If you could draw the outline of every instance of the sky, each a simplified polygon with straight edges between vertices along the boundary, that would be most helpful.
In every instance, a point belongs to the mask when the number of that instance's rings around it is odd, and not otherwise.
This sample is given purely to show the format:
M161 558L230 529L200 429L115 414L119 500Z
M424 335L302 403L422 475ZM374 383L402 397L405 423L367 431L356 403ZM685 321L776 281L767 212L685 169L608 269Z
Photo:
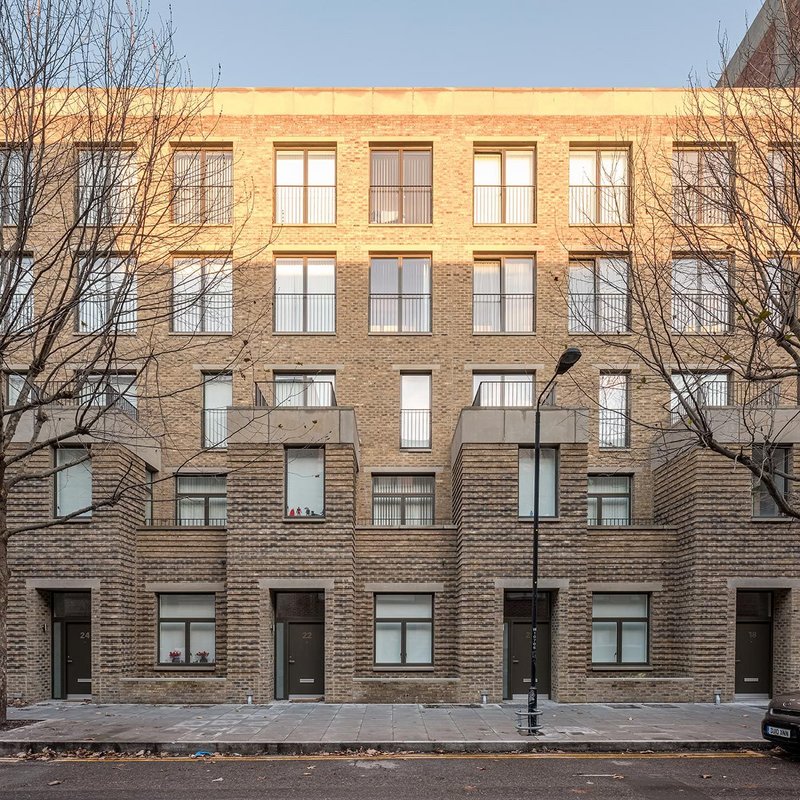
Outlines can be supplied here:
M151 14L162 15L172 10L178 53L186 55L195 85L209 85L219 73L220 86L417 86L654 87L685 86L692 70L707 84L710 72L719 71L719 36L727 32L732 51L760 7L761 0L493 0L222 0L150 0Z

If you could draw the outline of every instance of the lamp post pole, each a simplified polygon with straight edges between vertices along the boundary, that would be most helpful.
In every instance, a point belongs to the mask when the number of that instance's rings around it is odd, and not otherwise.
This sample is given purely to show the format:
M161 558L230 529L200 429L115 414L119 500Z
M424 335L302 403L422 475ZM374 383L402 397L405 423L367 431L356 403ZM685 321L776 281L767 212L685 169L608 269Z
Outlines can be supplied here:
M576 348L567 348L560 357L553 375L538 396L535 409L534 428L534 477L533 522L532 577L531 619L531 674L526 713L518 714L518 731L528 735L538 733L541 727L539 723L540 711L538 707L537 652L537 643L539 562L540 474L541 448L541 404L558 377L568 371L581 357L581 351Z

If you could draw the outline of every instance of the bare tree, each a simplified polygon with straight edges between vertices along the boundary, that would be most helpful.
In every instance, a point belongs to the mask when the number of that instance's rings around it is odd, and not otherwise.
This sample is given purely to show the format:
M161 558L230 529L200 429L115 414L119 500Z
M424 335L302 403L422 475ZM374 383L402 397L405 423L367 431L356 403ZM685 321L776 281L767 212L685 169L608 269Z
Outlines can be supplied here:
M231 223L214 245L229 252L249 213L246 192L238 198L235 225L232 219L231 152L200 155L198 148L213 131L216 119L210 109L211 89L193 89L184 61L174 51L172 22L154 22L136 0L0 0L0 325L0 363L5 385L0 397L0 723L6 712L6 626L9 580L8 545L12 538L119 502L125 494L144 492L142 482L129 476L93 492L89 506L57 508L51 519L9 512L9 500L18 492L64 473L75 477L89 460L92 447L121 440L132 446L149 446L169 428L157 415L164 397L196 389L201 378L188 375L185 384L163 387L156 374L160 357L204 346L201 334L211 321L216 330L232 331L232 268L229 256L203 264L190 256L166 269L171 254L189 252L202 222ZM254 330L266 313L266 299L252 296L249 321L240 324L229 367L247 370L253 362L247 324ZM246 271L253 254L237 253L236 269ZM137 402L148 406L147 430L138 421ZM175 154L171 145L189 139L195 147ZM167 341L167 326L189 335Z

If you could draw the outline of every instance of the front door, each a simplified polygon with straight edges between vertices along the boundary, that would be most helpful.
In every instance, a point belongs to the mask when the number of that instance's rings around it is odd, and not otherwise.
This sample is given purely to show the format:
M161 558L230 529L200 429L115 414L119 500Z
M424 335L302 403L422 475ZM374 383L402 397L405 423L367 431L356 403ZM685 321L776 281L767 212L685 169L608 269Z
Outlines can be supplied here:
M324 624L320 622L289 622L288 627L287 667L288 689L290 695L309 695L322 696L324 692Z
M66 660L65 679L67 696L74 695L90 695L92 690L91 685L91 624L87 622L66 622L66 643L65 654Z
M771 692L772 634L772 592L742 590L737 593L735 689L735 694L754 694L768 696Z
M531 628L530 621L514 621L509 624L510 692L513 695L527 694L530 687L531 673ZM537 623L537 680L539 693L550 694L550 623Z

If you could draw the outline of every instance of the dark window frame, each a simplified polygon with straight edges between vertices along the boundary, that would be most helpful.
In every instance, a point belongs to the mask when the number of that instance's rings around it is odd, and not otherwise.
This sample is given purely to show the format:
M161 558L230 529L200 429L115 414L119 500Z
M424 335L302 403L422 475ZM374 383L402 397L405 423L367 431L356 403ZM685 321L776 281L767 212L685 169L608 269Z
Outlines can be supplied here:
M568 259L567 272L567 291L568 303L575 296L571 290L571 270L573 266L588 267L591 263L592 281L592 316L593 324L586 326L587 330L577 330L572 328L572 315L568 312L568 327L570 333L579 335L583 334L590 335L596 333L613 334L616 330L604 330L598 322L600 316L598 312L601 297L623 297L625 306L623 333L630 333L632 328L631 309L631 293L629 284L631 268L629 255L625 254L616 255L612 254L571 254ZM626 290L622 292L601 292L600 263L603 259L625 260L627 266L626 277Z
M617 145L589 144L585 146L576 144L570 146L569 150L570 158L573 153L594 153L595 159L595 170L594 183L589 185L568 186L568 193L574 188L593 188L595 197L594 202L594 221L573 221L570 213L569 226L627 226L633 223L632 206L632 178L631 149L630 145L623 144ZM602 187L619 187L626 189L627 205L625 218L618 221L602 222ZM616 184L603 185L602 180L602 154L611 153L625 153L626 165L627 183L622 185Z
M598 438L598 450L609 451L630 449L631 445L631 375L630 371L601 370L598 387L598 396L602 388L602 380L604 376L624 378L625 408L621 410L608 408L599 403L598 420L599 433ZM603 438L601 434L603 423L603 412L611 412L615 415L621 413L624 424L624 441L623 445L606 446L602 445Z
M335 143L328 144L321 143L316 145L304 145L292 146L288 144L275 145L273 153L273 157L275 166L273 180L273 224L280 226L313 225L336 225L338 221L338 150ZM277 165L279 152L303 152L303 184L295 186L291 185L287 188L303 188L303 203L302 220L298 222L283 222L277 219L277 199L278 189L287 186L277 183ZM308 157L310 152L327 152L333 154L334 166L334 183L330 186L326 185L322 186L308 184ZM308 222L308 199L309 189L315 188L330 188L333 192L333 222Z
M231 253L188 253L184 254L175 254L171 257L170 318L170 332L183 335L196 335L207 333L231 335L233 331L233 262ZM199 325L197 330L176 330L175 317L182 312L176 308L175 298L176 294L175 278L176 274L176 261L195 261L200 263L200 294L195 303L186 306L182 311L186 314L195 304L199 305ZM230 329L224 330L211 326L210 318L209 299L224 297L229 298L230 318ZM226 273L230 276L231 292L222 292L217 289ZM223 262L226 269L214 269L214 262ZM182 291L177 294L188 294Z
M369 159L370 171L369 225L433 225L433 145L402 145L396 146L376 144L370 146L370 155ZM429 154L431 182L427 185L414 185L406 186L404 178L404 157L405 152L424 152ZM404 192L407 188L428 189L428 222L404 222ZM376 211L375 202L373 196L376 189L396 189L398 196L397 216L399 221L391 223L374 222L373 217ZM379 184L375 183L373 154L378 152L391 153L397 153L398 161L398 184L394 186Z
M423 472L416 473L373 473L372 478L372 514L371 525L378 527L429 527L435 525L436 497L436 474ZM430 491L415 493L404 492L398 489L392 492L375 492L375 479L398 478L406 478L404 477L425 478L430 482ZM381 516L376 514L375 498L386 498L399 500L400 521L396 523L384 523L375 520ZM407 522L406 503L409 498L428 500L431 511L429 520Z
M424 667L433 668L435 664L435 593L431 592L377 592L373 594L373 668L378 669L395 669L399 667L417 668ZM396 596L397 595L430 597L431 605L431 617L378 617L378 597L384 595ZM379 622L401 623L401 661L396 663L377 662L377 626ZM431 651L430 662L408 662L407 657L407 623L430 624L431 636Z
M703 189L716 188L733 193L736 187L735 174L736 151L733 143L718 144L714 143L683 143L675 142L672 147L673 159L671 167L672 187L672 222L680 226L717 226L730 224L731 210L724 211L703 195ZM698 153L698 183L694 186L682 180L677 170L679 154ZM718 183L709 185L708 180L714 180L714 171L709 167L707 155L711 153L727 156L730 167L729 184L725 187ZM690 194L694 196L696 204L695 217L688 214L690 203L686 200ZM708 221L715 213L727 217L723 222Z
M433 378L432 372L423 370L419 371L411 370L401 370L400 375L400 426L399 449L409 451L427 451L431 449L432 445ZM427 377L428 381L428 406L424 409L413 409L404 407L403 394L403 381L405 377ZM413 446L404 444L403 435L405 415L408 412L414 413L427 412L427 431L428 435L427 444L418 446Z
M302 292L303 304L302 329L297 331L289 330L278 330L277 326L278 316L277 302L273 301L272 320L272 332L281 335L334 335L337 331L337 322L338 306L337 302L338 288L338 265L335 253L297 254L278 253L274 257L273 282L273 296L277 301L277 297L294 297L297 293L278 293L277 288L279 262L285 260L302 260L303 288ZM327 259L333 261L334 293L309 293L308 261ZM333 326L331 330L309 330L309 298L318 297L332 298L333 306Z
M373 334L388 335L430 335L433 331L433 261L431 253L414 253L392 254L370 253L369 286L368 331ZM373 293L372 288L373 278L372 267L374 259L383 260L392 259L396 261L398 291L396 295L379 293ZM428 259L428 291L424 293L410 293L404 291L403 272L403 265L406 259ZM373 299L382 297L394 297L397 304L397 325L395 331L385 331L373 330ZM405 330L403 316L403 298L418 298L423 300L427 297L427 306L428 330Z
M776 519L785 518L786 515L781 512L773 498L762 485L762 481L753 474L752 487L752 515L754 519ZM771 470L776 470L792 475L793 449L791 445L779 445L771 446L772 451L769 456ZM776 484L782 485L781 494L788 501L792 495L791 479L776 474L773 478ZM761 513L761 506L765 503L775 506L776 513ZM752 456L754 461L763 457L757 455L757 451L763 449L763 445L754 444ZM777 463L776 456L780 459Z
M478 226L507 225L537 225L537 149L535 144L514 146L513 143L496 147L486 146L475 146L473 150L473 225ZM501 191L500 222L477 222L475 216L475 205L476 189L483 188L483 185L475 185L474 172L475 159L476 155L495 155L500 157L500 182L497 186ZM506 183L506 157L508 152L524 152L532 154L532 184L527 186L523 185L513 185L509 187ZM507 188L527 188L531 190L531 205L532 219L528 222L507 222ZM488 188L494 188L493 184L487 184Z
M587 505L588 507L588 500L593 499L597 501L597 512L595 517L588 517L588 525L593 526L626 526L631 525L633 505L633 474L615 473L605 472L601 473L590 473L587 477ZM620 518L609 518L620 521L613 523L604 523L602 510L603 498L626 498L628 505L628 518L624 521ZM627 478L627 492L619 493L591 491L588 484L590 478Z
M203 666L214 667L216 663L216 637L217 615L217 601L216 592L188 592L156 592L157 617L156 624L156 647L157 651L156 662L159 666L170 666L193 667ZM180 662L160 661L161 649L161 622L184 623L184 653L189 655L193 652L190 646L191 642L191 623L214 623L215 660L207 662L195 662L184 660ZM191 595L207 597L212 597L214 601L214 616L210 618L190 617L163 617L161 611L161 597L167 595Z
M222 408L218 407L210 407L207 403L207 389L209 384L219 379L226 378L231 387L231 402L233 402L233 371L211 371L202 373L202 381L201 390L202 394L201 435L201 447L206 450L226 450L228 446L227 441L228 437L227 424L227 419L225 425L225 431L226 435L222 441L215 444L209 444L207 434L209 423L208 412L221 411L231 407L230 406Z
M170 222L176 225L222 227L233 225L234 190L233 167L234 169L233 146L226 144L194 146L189 142L172 148L171 158L172 162L172 193L170 207ZM177 192L176 167L175 156L179 153L199 153L199 167L200 183L196 186L181 188L190 188L199 192L200 198L199 220L195 222L187 221L180 221L176 218ZM227 153L230 158L230 171L231 177L230 184L216 184L212 185L207 183L206 160L208 153ZM227 222L208 222L207 195L210 188L221 189L228 189L230 193L230 203Z
M536 303L537 297L538 279L537 259L535 253L522 253L516 254L481 255L473 258L472 281L473 312L472 317L472 333L482 335L510 334L515 335L530 335L536 333L537 323ZM531 329L522 331L508 330L505 298L514 297L524 298L529 296L524 294L506 292L506 269L505 264L507 259L528 259L531 263L532 285L533 292L530 296L531 310ZM480 331L475 329L475 298L483 296L475 293L475 266L480 265L499 265L500 289L498 294L500 310L498 330Z
M554 451L555 455L555 464L554 515L545 515L540 512L540 519L545 520L554 520L559 518L561 509L560 496L560 483L561 479L560 456L560 450L559 446L548 445L539 447L541 451L550 450ZM520 445L518 449L517 480L517 500L515 516L520 520L533 520L533 515L519 516L519 499L521 484L519 469L523 451L529 451L531 454L531 464L535 456L535 446L531 445Z
M226 515L227 513L227 473L222 473L210 471L206 473L179 473L175 475L175 515L176 523L182 527L225 527L227 523L227 514L225 520L210 517L210 503L212 498L226 498ZM194 478L197 477L214 477L226 479L225 492L210 492L200 493L180 491L180 482L182 478ZM202 523L195 525L185 523L180 515L180 501L184 498L204 498L204 517Z
M650 592L605 592L599 591L592 593L592 631L595 622L601 622L606 623L611 622L616 623L616 661L596 662L592 653L592 667L619 667L623 668L651 666L651 633L652 597ZM595 617L593 607L595 595L617 595L621 596L642 595L646 597L646 617ZM646 627L646 660L642 662L632 662L622 661L623 626L625 622L644 623Z
M130 210L119 219L118 209L113 207L114 198L110 195L117 190L114 182L105 187L97 187L93 184L87 185L82 180L83 153L97 153L104 159L113 153L123 153L132 154L135 160L138 148L131 144L105 142L94 144L80 144L75 148L76 167L76 180L74 188L74 208L76 221L83 219L86 226L103 226L120 227L136 223L136 209ZM135 206L137 195L139 191L139 170L138 165L135 171L135 179L131 187L131 206ZM92 212L97 217L92 221L86 219L89 211L89 205L83 206L83 194L85 188L91 192L90 196ZM99 197L94 196L99 192Z
M284 445L284 452L283 508L283 522L317 522L326 520L328 511L327 502L327 455L325 445L304 446ZM289 484L289 455L291 451L311 451L309 450L321 451L322 473L321 477L322 487L323 509L321 514L314 514L290 516L291 510L288 506Z
M93 503L94 485L94 479L91 448L71 445L60 445L52 448L53 454L53 466L54 470L52 487L53 493L52 515L54 519L61 519L68 523L79 522L91 522L94 510L90 508L86 511L80 514L68 517L59 513L58 509L59 503L59 497L58 486L59 478L73 466L88 464L90 469L90 489L89 506ZM64 465L59 463L58 453L63 451L76 451L86 453L87 457L74 464Z

